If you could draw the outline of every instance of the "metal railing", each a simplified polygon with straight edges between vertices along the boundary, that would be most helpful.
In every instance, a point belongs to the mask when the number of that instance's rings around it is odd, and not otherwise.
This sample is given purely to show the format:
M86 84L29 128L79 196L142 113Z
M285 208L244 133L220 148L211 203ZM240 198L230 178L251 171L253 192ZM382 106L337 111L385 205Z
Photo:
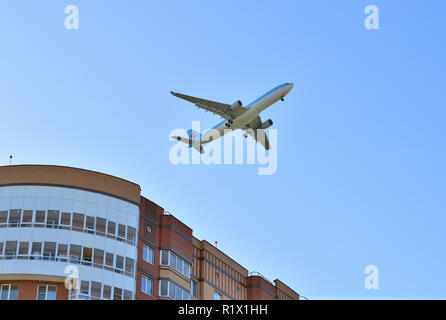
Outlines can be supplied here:
M99 291L99 296L92 294L88 294L89 290L75 289L71 289L69 293L69 300L135 300L135 294L131 292L131 296L126 296L125 294L120 296L120 299L115 299L117 298L110 293L111 297L109 298L102 297L100 292Z
M266 281L274 286L274 283L267 278L259 272L255 271L253 271L248 273L248 276L256 276L260 277Z
M0 228L19 228L23 227L34 228L63 229L61 230L75 231L87 233L108 238L122 242L125 242L131 245L136 246L136 241L137 235L135 235L135 239L131 240L120 237L115 234L111 234L107 232L96 231L90 227L77 227L70 225L60 224L55 221L48 221L45 223L38 223L24 222L20 223L15 221L14 222L4 223L0 223Z
M98 297L82 293L71 293L69 296L69 300L110 300L112 299Z
M129 272L122 269L107 265L95 263L91 261L87 260L83 260L76 256L70 256L70 257L62 255L57 256L49 253L38 254L24 255L11 254L5 253L5 255L0 255L0 260L38 260L49 261L62 262L74 264L81 264L87 266L91 266L100 269L110 271L130 277L135 278L135 267L132 268L133 270Z

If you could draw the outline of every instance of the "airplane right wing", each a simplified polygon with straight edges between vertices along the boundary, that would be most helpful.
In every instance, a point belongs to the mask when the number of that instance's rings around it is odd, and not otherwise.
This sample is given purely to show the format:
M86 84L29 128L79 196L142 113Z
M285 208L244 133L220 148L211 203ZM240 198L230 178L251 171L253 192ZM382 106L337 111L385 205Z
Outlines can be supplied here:
M249 123L247 128L245 129L247 134L251 136L267 150L270 150L271 148L269 141L264 129L260 128L262 127L262 122L260 116L256 116L258 117L255 119L250 123Z
M226 120L234 119L247 110L246 108L241 106L237 106L231 109L231 105L194 97L171 91L171 94L177 97L185 100L195 104L199 108L203 109L212 113L218 115Z

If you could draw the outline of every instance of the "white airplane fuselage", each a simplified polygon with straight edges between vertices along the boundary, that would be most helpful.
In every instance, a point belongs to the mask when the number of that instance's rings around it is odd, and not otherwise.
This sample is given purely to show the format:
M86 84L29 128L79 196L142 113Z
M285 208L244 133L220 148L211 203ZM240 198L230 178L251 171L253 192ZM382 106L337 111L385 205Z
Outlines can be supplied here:
M254 120L258 117L261 112L279 100L283 99L291 90L293 88L293 84L289 83L286 83L276 87L257 99L252 102L246 106L248 110L239 116L232 120L233 122L228 126L226 120L218 124L212 128L206 131L201 138L201 142L200 140L193 144L199 144L203 143L210 142L210 137L215 137L217 133L215 132L217 131L220 137L229 132L229 129L234 130L245 128Z

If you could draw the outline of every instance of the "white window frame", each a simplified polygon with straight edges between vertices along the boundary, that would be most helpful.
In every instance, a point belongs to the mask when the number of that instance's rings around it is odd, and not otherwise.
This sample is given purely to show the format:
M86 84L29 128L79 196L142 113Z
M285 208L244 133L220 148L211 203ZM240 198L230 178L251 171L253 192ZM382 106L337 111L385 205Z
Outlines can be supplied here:
M191 272L192 266L191 264L181 257L169 250L161 250L160 257L160 265L169 267L180 273L182 275L188 279L190 279ZM177 263L174 268L170 265L171 259L171 255L174 255L176 259L180 259L181 260L182 270L178 270L176 267ZM167 251L168 253L168 259L167 264L163 264L162 261L162 253L163 251ZM187 275L185 274L184 269L184 264L187 264L189 267L189 274Z
M4 245L4 259L6 260L15 260L17 257L19 249L19 243L21 243L17 240L12 240L14 241L5 241L3 247ZM11 255L7 255L6 252L7 242L17 242L15 253ZM9 256L9 259L8 258Z
M59 218L60 224L58 225L65 227L69 227L70 231L72 227L72 218L73 214L72 212L62 211L64 210L60 211L60 220ZM62 224L62 217L64 213L68 213L70 218L69 224Z
M198 298L198 281L197 281L193 279L191 279L190 282L190 296L197 298ZM194 295L193 288L195 288L196 294L197 295Z
M142 257L143 261L144 261L153 265L154 263L155 250L151 247L145 244L143 246L143 252ZM147 247L147 250L151 252L152 253L151 257L151 261L149 261L145 259L144 258L144 251Z
M48 209L50 210L46 210L46 214L45 221L46 219L45 226L47 228L49 228L58 229L60 225L61 217L61 211L59 210L54 210ZM53 220L50 224L48 220L49 211L57 211L58 213L58 218L57 222L53 222ZM48 226L51 225L51 227Z
M47 216L47 210L40 209L36 209L34 210L33 211L33 220L32 218L33 223L32 226L35 227L37 226L35 225L42 225L38 228L46 228ZM38 211L43 211L45 212L44 217L44 221L42 222L36 222L37 216Z
M21 222L19 223L21 223L20 227L22 227L28 225L29 227L33 227L34 221L34 215L35 217L34 210L32 209L22 209ZM24 217L25 210L26 211L31 211L31 222L25 222L23 221Z
M167 279L161 279L159 283L159 288L158 293L160 297L166 297L172 299L170 300L190 300L191 294L190 295L190 290L185 290L181 287L174 283L174 282ZM167 295L162 295L161 292L161 282L163 281L167 282ZM181 292L181 298L177 299L176 294L178 288ZM174 298L173 299L170 295L171 291L171 286L173 290L173 294ZM184 294L188 297L187 299L183 299Z
M1 225L5 225L7 229L8 225L9 215L9 210L0 210L2 212L6 212L6 220L3 224L2 222Z
M18 292L19 288L18 284L3 284L1 285L0 286L0 298L3 293L4 287L8 287L8 296L6 300L4 301L9 300L7 301L11 300L10 297L11 293L11 289L12 285L16 285L17 287L17 300L18 298Z
M153 288L154 282L152 278L151 280L151 278L144 275L141 276L141 281L143 281L143 278L146 283L146 289L147 287L147 282L150 282L151 284L151 293L147 292L142 289L142 282L141 285L141 292L142 292L147 295L152 296L153 296Z
M9 228L17 228L21 227L20 223L21 225L22 215L23 209L10 209L8 213L7 222L8 229ZM11 215L13 210L19 210L20 212L20 216L16 226L10 226L10 222L11 223L9 218Z
M39 284L37 287L36 301L37 299L38 301L39 293L39 288L42 286L46 287L45 288L45 299L43 300L49 300L47 299L48 295L48 288L50 287L54 287L55 289L55 299L53 300L57 300L57 286L55 285Z

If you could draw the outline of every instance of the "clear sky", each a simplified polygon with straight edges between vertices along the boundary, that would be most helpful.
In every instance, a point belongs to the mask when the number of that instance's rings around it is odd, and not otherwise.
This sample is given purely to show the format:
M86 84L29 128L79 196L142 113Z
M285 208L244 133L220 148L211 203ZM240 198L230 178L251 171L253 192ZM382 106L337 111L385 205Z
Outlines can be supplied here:
M324 0L290 1L99 1L40 1L6 0L0 2L0 163L9 164L9 154L14 154L14 164L55 164L85 168L115 175L140 184L143 195L165 208L192 228L196 237L218 243L219 248L251 271L259 271L272 280L278 278L309 299L331 299L446 298L445 268L446 182L445 124L446 110L445 86L446 28L444 21L446 3L442 1ZM240 99L246 104L285 81L296 84L287 99L274 105L262 114L263 119L272 118L278 134L278 169L274 176L259 176L257 165L171 165L168 152L174 143L167 138L172 129L190 127L192 120L200 120L203 127L215 125L220 119L170 95L171 90L226 103ZM364 27L365 7L371 3L380 9L379 30L368 30ZM79 30L65 30L65 7L71 3L79 7ZM375 264L379 269L379 290L366 290L364 268Z

